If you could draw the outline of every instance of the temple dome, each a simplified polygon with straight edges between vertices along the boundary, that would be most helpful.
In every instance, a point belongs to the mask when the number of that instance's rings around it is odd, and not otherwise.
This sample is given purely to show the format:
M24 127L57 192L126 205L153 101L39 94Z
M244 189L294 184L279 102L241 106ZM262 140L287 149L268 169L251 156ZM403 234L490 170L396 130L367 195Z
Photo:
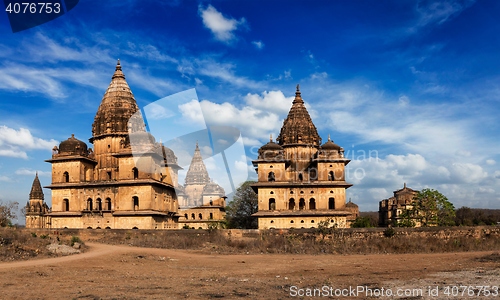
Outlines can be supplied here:
M86 143L82 141L75 138L73 133L72 136L66 140L61 142L59 146L59 155L81 155L86 156L88 153L88 148Z
M301 144L305 145L320 146L321 142L321 139L313 122L306 108L300 92L299 85L297 85L296 94L291 108L287 117L284 121L279 135L277 139L279 145L283 146Z
M216 194L220 196L223 196L225 193L224 189L219 185L214 182L209 182L211 183L206 184L204 188L203 189L203 194Z
M320 147L322 148L320 149L327 150L341 150L341 147L333 142L334 141L331 141L330 137L328 137L328 141Z
M92 134L91 143L96 138L100 136L112 134L128 134L129 121L139 109L135 99L127 82L121 68L120 61L118 60L111 82L102 99L101 103L95 116L93 125L92 126ZM139 112L139 117L143 123Z

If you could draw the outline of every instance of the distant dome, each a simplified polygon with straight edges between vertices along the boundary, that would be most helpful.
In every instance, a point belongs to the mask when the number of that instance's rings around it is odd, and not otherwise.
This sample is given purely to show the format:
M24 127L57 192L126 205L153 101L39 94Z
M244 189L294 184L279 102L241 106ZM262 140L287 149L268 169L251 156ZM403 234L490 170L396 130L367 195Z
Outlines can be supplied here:
M326 150L341 150L341 147L330 140L321 146L321 149Z
M223 196L225 193L224 189L220 186L217 184L213 182L209 182L211 183L206 184L204 188L203 189L203 194L217 194L221 196Z
M129 136L130 142L132 146L132 147L137 146L147 145L151 145L155 143L155 139L149 132L143 131L137 131L139 132L130 133Z
M162 147L162 153L166 163L169 164L177 164L177 158L174 152L174 151L167 147L163 146Z
M86 156L88 153L88 148L85 142L79 140L74 137L73 133L72 136L66 140L60 143L59 148L59 155L81 155Z
M283 147L276 143L272 141L269 142L260 148L260 150L264 151L267 150L283 150Z
M358 205L350 201L344 205L348 208L358 208Z
M282 146L272 141L272 137L271 137L269 142L261 147L258 151L260 159L261 158L270 158L275 157L281 154L283 154L283 150L284 150Z

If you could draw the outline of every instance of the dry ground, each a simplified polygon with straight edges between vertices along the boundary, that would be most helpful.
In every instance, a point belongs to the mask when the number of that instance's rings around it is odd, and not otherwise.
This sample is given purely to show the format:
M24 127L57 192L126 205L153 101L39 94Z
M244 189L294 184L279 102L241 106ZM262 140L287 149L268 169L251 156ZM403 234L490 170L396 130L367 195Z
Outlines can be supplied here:
M398 289L423 289L423 295L394 298L403 299L445 299L444 290L445 286L464 285L500 285L500 254L493 252L472 252L432 254L350 255L345 256L337 255L242 254L229 255L219 254L213 255L197 251L145 248L87 243L88 249L86 253L63 257L4 263L0 263L0 299L209 299L213 298L234 299L244 298L255 299L286 299L298 288L321 288L326 285L335 288L346 288L360 286L371 288L374 292L390 288L394 292ZM428 296L428 286L439 286L439 297ZM479 297L455 296L448 299L476 299ZM360 292L358 299L371 298ZM490 296L484 299L499 298ZM347 297L331 297L339 299Z

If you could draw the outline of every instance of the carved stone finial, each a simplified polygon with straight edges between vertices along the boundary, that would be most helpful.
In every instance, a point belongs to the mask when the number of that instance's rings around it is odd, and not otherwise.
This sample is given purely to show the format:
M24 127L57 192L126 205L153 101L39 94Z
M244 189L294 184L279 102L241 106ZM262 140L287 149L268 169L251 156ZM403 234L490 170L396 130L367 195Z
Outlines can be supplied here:
M272 134L270 134L270 142L272 142Z
M330 134L328 134L328 141L331 141Z
M297 84L296 89L297 92L300 92L300 86L301 85Z

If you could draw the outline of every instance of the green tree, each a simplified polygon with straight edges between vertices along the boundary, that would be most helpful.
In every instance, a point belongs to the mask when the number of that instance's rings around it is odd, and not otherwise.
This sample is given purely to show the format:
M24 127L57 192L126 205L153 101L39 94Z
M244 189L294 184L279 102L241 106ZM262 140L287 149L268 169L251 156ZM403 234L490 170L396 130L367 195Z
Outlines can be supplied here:
M0 202L0 227L12 226L14 224L11 222L17 218L16 213L17 212L19 203L17 202L8 202L4 204Z
M351 228L368 228L373 227L371 218L368 216L364 216L366 217L357 217L353 223L351 224Z
M258 211L258 196L253 190L251 186L256 181L246 181L237 189L234 196L232 201L227 204L226 211L226 217L227 223L229 228L248 228L246 229L258 228L258 222L257 218L251 215Z
M431 189L424 189L417 193L414 198L414 204L415 216L420 222L422 226L451 226L455 225L455 209L452 203L442 194L439 191Z
M395 225L397 227L415 227L416 225L415 218L416 220L416 213L415 209L406 209L408 210L404 210L399 216L400 218Z

